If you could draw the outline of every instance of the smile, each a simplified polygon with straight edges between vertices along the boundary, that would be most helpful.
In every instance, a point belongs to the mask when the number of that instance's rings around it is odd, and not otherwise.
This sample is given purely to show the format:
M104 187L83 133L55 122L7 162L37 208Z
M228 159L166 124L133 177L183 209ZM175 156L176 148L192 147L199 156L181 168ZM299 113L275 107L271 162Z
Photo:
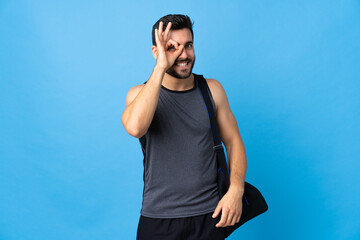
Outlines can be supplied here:
M189 62L185 62L183 63L175 63L176 66L178 66L182 67L187 66Z

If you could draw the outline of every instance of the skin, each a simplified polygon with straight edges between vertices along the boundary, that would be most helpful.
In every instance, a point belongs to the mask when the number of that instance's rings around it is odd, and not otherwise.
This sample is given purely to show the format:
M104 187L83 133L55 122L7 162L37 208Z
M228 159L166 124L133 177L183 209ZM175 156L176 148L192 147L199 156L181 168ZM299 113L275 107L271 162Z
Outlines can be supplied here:
M170 30L166 39L169 39L167 44L165 46L164 50L161 45L165 43L157 44L157 46L152 46L151 50L154 57L158 61L163 59L158 59L163 50L169 54L174 53L178 50L181 50L180 54L171 64L167 65L166 73L163 80L163 84L166 88L180 91L192 88L194 85L194 78L192 74L192 70L195 60L195 55L192 40L192 35L189 29L182 29L178 30ZM176 63L181 63L184 62L190 62L186 68L182 68L176 65ZM169 27L169 23L167 27ZM164 42L166 41L164 38ZM156 37L156 31L155 34Z
M192 36L189 29L171 30L171 23L168 24L166 29L162 32L163 24L161 21L159 25L159 30L155 29L155 35L156 45L151 48L153 55L156 60L156 64L147 84L143 84L135 86L129 90L126 99L126 107L122 115L122 122L127 132L133 136L139 138L145 134L151 123L158 101L161 85L171 90L180 91L191 89L194 85L194 77L191 72L195 58L194 48L192 44ZM221 138L225 146L227 152L230 175L230 186L228 191L219 202L213 214L213 218L217 218L221 212L220 220L215 227L222 227L231 226L240 221L242 210L242 198L244 191L244 184L247 165L245 148L240 134L236 120L230 108L227 96L223 87L216 79L206 79L214 100L216 107L216 119L219 127ZM174 65L174 63L186 61L190 61L187 67L181 67Z

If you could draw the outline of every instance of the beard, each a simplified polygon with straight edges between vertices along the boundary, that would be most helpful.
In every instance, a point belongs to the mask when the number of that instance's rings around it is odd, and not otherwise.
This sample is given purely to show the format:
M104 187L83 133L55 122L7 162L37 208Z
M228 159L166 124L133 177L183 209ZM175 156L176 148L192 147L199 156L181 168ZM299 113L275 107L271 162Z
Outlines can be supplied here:
M180 79L185 79L189 77L192 73L192 70L194 66L195 60L195 55L193 60L188 63L191 64L190 68L184 69L179 72L176 71L174 66L175 64L176 63L165 72L173 77ZM184 59L186 60L182 60L182 62L192 60L190 59ZM177 62L176 60L175 62Z

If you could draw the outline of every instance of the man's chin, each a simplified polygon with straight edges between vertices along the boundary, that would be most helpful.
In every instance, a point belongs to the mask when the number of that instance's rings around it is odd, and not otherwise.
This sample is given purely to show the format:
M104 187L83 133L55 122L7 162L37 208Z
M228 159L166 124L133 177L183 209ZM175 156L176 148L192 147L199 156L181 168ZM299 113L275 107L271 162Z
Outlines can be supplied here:
M191 71L187 73L182 73L180 74L176 72L172 71L166 71L166 73L173 77L180 79L185 79L191 76L192 72Z
M178 72L173 68L168 69L166 72L168 74L173 77L180 79L185 79L191 76L192 73L193 65L188 69L187 70L187 71L182 72Z

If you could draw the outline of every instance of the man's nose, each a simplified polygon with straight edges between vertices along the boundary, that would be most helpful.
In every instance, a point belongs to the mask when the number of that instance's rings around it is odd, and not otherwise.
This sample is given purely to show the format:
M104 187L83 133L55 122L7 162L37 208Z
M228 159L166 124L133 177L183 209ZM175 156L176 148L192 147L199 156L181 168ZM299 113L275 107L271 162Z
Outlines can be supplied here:
M186 59L187 58L187 54L184 46L182 50L182 51L178 58L182 59Z

